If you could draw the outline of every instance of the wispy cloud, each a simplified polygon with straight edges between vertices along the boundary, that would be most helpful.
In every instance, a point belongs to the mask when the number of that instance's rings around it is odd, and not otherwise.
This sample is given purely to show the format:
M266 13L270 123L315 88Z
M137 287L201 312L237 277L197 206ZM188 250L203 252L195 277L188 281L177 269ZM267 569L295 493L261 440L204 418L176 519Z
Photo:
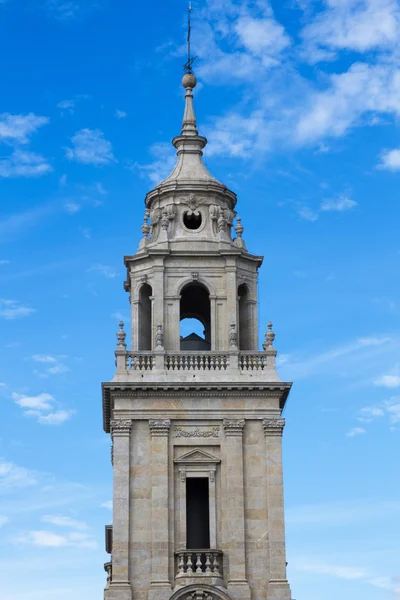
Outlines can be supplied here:
M111 142L105 139L104 134L101 130L97 129L93 130L87 129L82 129L75 134L71 139L73 148L65 148L67 158L83 164L89 164L99 166L109 164L116 161L113 152Z
M36 485L38 481L38 475L36 472L17 465L12 462L8 462L0 458L0 489L4 492Z
M127 113L124 111L117 109L115 112L115 117L119 119L123 119L127 117Z
M357 206L357 202L353 200L347 195L339 195L338 197L331 199L327 199L322 202L320 206L320 211L335 211L339 212L346 211L350 210L356 206Z
M0 160L0 178L27 177L25 178L36 177L40 177L54 170L53 168L48 162L46 158L41 155L31 152L24 151L17 149L12 153L10 157Z
M87 270L90 272L98 272L105 276L106 277L111 279L115 278L119 276L119 274L114 267L109 266L101 264L98 264L94 265Z
M26 114L14 114L4 113L0 115L0 141L10 143L27 144L30 140L31 135L37 131L41 127L49 123L49 118L36 115L32 113Z
M391 150L384 151L381 155L381 162L378 166L378 168L387 170L392 171L396 171L400 170L400 149L396 148Z
M365 432L367 431L363 428L359 427L355 427L353 428L347 432L346 436L349 437L353 437L367 433Z
M41 393L35 396L28 396L14 392L11 397L17 405L22 409L25 416L36 418L38 423L48 425L60 425L71 418L74 412L70 410L55 410L55 406L56 402L54 397L47 393Z
M88 529L87 524L81 521L79 521L68 516L58 515L44 515L41 520L45 523L49 523L56 526L75 529L78 530L84 530Z
M113 506L113 504L112 500L111 500L100 504L100 507L105 508L111 510L112 510Z
M36 309L26 306L22 304L18 301L6 299L0 299L0 318L3 318L7 320L13 320L30 316L37 311Z
M97 547L97 543L90 534L86 534L81 532L72 532L66 535L62 535L50 531L42 530L32 531L15 536L12 541L16 544L30 544L34 546L56 548L68 546L93 549Z
M47 378L51 375L56 375L68 372L70 370L68 366L60 362L59 358L49 355L34 354L31 358L31 360L37 363L41 364L46 365L43 371L38 371L36 370L33 372L43 378Z
M61 108L61 114L65 114L65 112L72 114L74 113L75 105L75 101L73 100L63 100L57 104L57 108Z
M400 376L396 374L388 374L380 377L375 380L374 383L376 386L390 388L395 388L400 387Z
M68 202L64 204L64 209L70 214L75 214L81 210L81 205L75 202Z
M151 145L149 152L153 159L150 163L146 164L134 163L129 168L133 171L137 171L150 180L153 185L157 185L171 173L176 163L176 158L174 155L171 144L167 143L159 143Z

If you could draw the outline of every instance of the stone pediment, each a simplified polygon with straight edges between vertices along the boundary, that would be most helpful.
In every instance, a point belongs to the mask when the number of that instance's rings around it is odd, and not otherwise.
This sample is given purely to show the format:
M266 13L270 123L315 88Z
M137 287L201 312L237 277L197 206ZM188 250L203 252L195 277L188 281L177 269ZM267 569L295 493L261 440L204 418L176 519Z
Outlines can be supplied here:
M213 463L215 464L220 463L220 459L219 459L211 454L206 452L200 448L194 448L194 449L181 456L181 457L173 461L177 464L208 463L207 464Z

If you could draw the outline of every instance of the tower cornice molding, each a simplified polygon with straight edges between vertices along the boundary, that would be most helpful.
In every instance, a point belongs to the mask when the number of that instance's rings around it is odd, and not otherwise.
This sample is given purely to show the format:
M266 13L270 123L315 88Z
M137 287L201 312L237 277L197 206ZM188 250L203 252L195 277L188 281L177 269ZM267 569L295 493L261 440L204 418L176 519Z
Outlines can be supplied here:
M229 418L231 419L224 419L223 422L224 431L226 436L242 436L245 425L245 419Z
M149 419L149 424L150 432L152 437L161 437L168 436L169 434L171 423L171 419Z
M132 426L132 419L127 419L121 418L123 419L112 419L110 422L110 428L112 437L119 436L129 436Z

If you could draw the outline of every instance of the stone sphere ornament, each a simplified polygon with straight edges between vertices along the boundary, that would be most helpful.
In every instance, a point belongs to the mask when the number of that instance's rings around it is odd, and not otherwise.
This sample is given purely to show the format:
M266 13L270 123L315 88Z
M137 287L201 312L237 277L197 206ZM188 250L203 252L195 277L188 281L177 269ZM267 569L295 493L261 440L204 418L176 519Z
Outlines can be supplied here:
M192 89L196 86L197 82L197 80L193 73L187 73L183 76L182 80L182 84L185 89L189 88Z

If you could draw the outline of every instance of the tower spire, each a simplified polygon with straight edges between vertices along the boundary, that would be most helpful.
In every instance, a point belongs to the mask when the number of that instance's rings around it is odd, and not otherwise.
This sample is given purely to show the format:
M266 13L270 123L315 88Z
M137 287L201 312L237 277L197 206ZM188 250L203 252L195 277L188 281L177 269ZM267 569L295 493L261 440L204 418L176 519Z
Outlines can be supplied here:
M191 55L191 19L192 5L189 1L188 10L188 32L187 36L188 52L188 59L184 66L185 75L183 76L182 83L183 87L186 89L185 100L185 109L181 134L183 136L197 136L198 132L196 128L196 121L193 103L193 95L192 91L197 84L197 80L193 73L193 62L196 60L197 56L193 57Z

